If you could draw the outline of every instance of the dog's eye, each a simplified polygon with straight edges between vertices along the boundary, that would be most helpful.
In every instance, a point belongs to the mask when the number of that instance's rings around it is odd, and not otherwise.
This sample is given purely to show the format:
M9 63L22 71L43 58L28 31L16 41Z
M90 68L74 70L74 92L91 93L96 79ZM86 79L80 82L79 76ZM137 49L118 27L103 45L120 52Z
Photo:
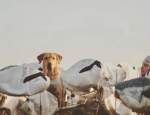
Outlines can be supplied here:
M55 59L53 56L53 61Z
M44 59L47 60L49 58L45 57Z

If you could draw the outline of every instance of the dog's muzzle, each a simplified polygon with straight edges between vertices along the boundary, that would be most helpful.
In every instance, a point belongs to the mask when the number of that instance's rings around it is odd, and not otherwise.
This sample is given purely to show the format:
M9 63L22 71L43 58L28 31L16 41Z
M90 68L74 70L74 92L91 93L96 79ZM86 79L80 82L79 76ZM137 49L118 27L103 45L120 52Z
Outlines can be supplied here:
M53 69L51 67L51 63L48 63L47 68L49 70Z

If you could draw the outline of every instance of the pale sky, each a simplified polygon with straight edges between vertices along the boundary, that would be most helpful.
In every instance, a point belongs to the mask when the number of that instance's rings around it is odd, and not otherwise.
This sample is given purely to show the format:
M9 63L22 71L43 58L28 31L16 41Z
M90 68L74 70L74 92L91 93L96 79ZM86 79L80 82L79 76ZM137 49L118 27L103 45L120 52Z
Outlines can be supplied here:
M55 52L63 56L60 66L67 69L73 65L73 64L82 59L89 58L96 59L103 63L117 64L124 61L128 63L133 66L141 66L141 63L146 56L150 54L149 48L150 44L150 0L0 0L0 69L7 66L12 65L20 65L24 63L31 63L37 61L37 56L42 53L47 52Z

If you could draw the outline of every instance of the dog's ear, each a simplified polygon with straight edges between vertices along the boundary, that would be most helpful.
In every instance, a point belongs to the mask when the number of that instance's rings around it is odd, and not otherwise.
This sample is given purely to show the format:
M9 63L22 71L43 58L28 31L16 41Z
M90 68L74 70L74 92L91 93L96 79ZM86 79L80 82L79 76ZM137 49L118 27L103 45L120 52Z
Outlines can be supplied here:
M43 53L38 56L37 57L37 58L39 62L40 65L41 61L42 63L43 57L45 53Z
M58 63L60 64L61 59L62 61L62 56L56 53L55 53Z

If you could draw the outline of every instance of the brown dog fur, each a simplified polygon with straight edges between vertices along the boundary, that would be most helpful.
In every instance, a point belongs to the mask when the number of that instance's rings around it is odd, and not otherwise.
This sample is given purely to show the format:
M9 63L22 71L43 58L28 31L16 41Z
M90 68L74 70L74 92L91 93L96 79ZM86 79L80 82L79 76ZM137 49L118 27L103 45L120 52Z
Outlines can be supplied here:
M43 53L38 56L37 57L37 58L39 61L40 64L43 60L43 71L44 75L48 76L51 80L52 83L58 76L60 76L61 71L59 69L58 64L60 64L61 59L62 61L62 56L60 54L54 53ZM47 90L51 93L57 97L58 101L58 106L61 107L66 106L66 101L67 103L66 96L66 89L56 83L57 86L56 87L50 86ZM50 64L50 67L48 67L49 65L47 64ZM51 88L52 87L54 88Z

